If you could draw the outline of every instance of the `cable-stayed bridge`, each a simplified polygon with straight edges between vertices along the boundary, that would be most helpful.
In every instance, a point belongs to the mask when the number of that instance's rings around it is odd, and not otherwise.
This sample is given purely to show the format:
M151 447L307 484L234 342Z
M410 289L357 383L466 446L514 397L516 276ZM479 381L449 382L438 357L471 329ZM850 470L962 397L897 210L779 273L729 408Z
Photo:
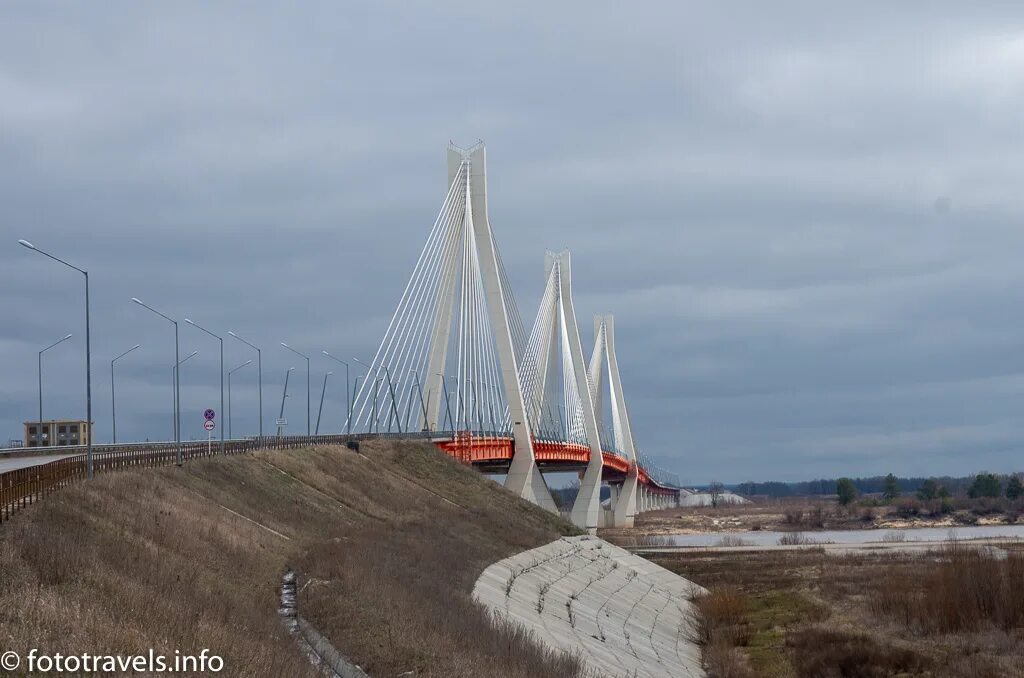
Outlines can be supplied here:
M426 433L446 453L487 473L505 473L507 489L541 506L557 512L543 472L580 472L580 489L570 514L579 527L631 526L637 512L676 503L679 479L649 464L634 442L616 357L613 318L609 315L594 318L595 344L586 361L573 305L570 252L546 253L544 294L529 330L516 304L488 217L485 150L481 142L467 151L451 145L448 151L448 189L439 212L353 405L352 424L355 432ZM611 485L610 509L599 501L602 483Z

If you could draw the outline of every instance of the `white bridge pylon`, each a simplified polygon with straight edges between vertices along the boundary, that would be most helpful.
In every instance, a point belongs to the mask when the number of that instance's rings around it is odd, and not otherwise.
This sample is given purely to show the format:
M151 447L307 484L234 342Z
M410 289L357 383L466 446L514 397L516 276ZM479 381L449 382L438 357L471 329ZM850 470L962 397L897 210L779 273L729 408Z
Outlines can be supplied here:
M621 487L612 486L610 525L617 527L632 527L638 508L637 486L638 482L638 461L622 387L615 347L614 332L614 317L609 315L594 317L595 344L589 365L589 376L599 429L605 430L602 425L604 376L607 376L610 410L612 418L612 440L605 443L602 447L609 448L626 457L630 464L626 478Z
M556 438L569 443L590 446L590 459L580 483L580 489L572 508L571 519L577 526L596 530L599 525L600 495L603 459L596 411L576 320L571 291L571 267L569 251L557 253L547 252L545 262L547 277L545 289L527 350L525 364L527 377L524 381L531 418L541 432L556 429ZM551 400L557 397L558 386L562 396L558 406L560 422L554 418ZM561 374L560 383L552 378L552 372Z
M515 449L507 472L506 487L518 495L557 513L556 506L535 458L534 439L590 447L590 456L572 512L573 523L594 530L601 521L600 491L603 460L595 378L599 387L602 358L606 354L612 403L622 404L613 413L616 449L631 461L632 490L620 494L635 495L635 457L608 329L602 324L588 370L584 357L571 296L571 266L568 252L546 255L546 287L532 331L527 333L510 288L488 218L485 148L481 143L466 151L450 145L448 153L448 189L441 209L353 405L353 430L380 432L433 431L487 437L512 437Z

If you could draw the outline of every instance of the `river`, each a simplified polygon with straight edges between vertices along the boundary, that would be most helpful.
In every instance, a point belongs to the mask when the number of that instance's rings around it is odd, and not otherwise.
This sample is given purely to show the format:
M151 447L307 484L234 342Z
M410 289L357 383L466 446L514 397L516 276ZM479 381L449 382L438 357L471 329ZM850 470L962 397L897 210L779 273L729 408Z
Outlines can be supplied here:
M892 529L838 530L809 531L802 533L810 543L861 544L892 541L942 541L953 538L963 540L968 539L1005 537L1024 539L1024 525L993 525L989 526L970 526ZM739 532L665 535L673 546L692 547L755 545L762 546L777 545L782 537L794 533L777 531L747 531Z

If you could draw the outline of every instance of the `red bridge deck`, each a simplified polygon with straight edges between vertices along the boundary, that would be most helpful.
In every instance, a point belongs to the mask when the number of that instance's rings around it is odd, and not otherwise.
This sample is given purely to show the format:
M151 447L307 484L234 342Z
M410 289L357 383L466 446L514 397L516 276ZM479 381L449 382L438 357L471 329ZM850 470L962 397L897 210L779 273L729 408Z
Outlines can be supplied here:
M461 432L452 440L435 440L434 444L450 456L464 463L492 472L505 472L514 456L514 440L510 437L493 437L477 436L467 432ZM576 471L584 469L590 461L591 449L587 446L557 441L533 439L534 454L539 466L546 470ZM603 481L621 482L629 472L631 464L627 459L608 451L603 451ZM662 487L642 467L637 468L638 481L654 492L675 492L672 488Z

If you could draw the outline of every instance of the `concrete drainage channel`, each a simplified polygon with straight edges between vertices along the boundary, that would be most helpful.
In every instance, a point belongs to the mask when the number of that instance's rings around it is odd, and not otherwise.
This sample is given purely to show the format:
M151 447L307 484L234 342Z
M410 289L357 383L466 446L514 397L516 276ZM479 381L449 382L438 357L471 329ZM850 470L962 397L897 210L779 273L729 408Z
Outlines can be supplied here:
M697 678L704 676L700 647L690 639L695 612L691 599L706 592L703 588L655 564L595 537L567 537L490 565L475 583L473 597L494 613L522 624L535 638L553 648L578 654L597 675L648 678L674 677Z
M343 655L311 625L298 615L296 574L288 567L282 576L281 593L281 606L278 611L285 627L296 639L300 646L310 659L311 663L322 670L324 674L333 678L370 678L358 665L351 662Z

